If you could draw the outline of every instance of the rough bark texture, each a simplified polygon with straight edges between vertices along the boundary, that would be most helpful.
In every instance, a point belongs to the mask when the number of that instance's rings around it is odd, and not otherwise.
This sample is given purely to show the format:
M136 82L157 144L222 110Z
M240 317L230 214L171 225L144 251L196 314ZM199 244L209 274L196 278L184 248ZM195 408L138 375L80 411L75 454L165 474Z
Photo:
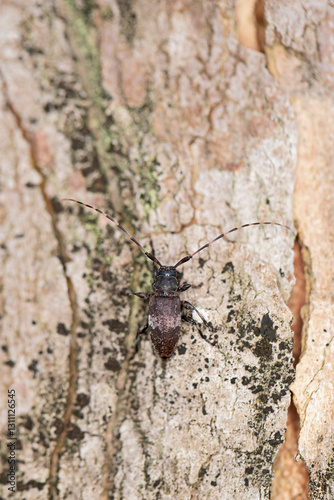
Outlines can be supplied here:
M291 314L286 304L293 281L293 235L277 227L253 227L218 242L182 267L183 280L198 286L184 294L218 330L213 348L190 326L185 324L176 354L166 362L157 357L147 337L142 339L138 353L133 349L136 332L145 322L145 304L124 294L129 291L150 291L150 264L122 232L108 225L106 220L61 199L70 196L100 207L116 218L147 247L151 238L159 259L170 265L224 230L256 220L278 221L292 226L293 193L297 144L296 128L288 94L266 68L265 56L237 43L236 7L233 2L195 1L72 2L23 2L3 1L0 8L1 160L1 331L2 429L7 432L7 388L16 389L19 434L17 498L34 499L56 498L193 499L269 498L273 460L284 436L292 372ZM312 221L304 227L313 227L312 242L320 244L322 227ZM329 330L322 339L322 349L323 361L329 359ZM1 485L7 493L5 467Z
M289 2L266 1L266 18L268 22L266 48L269 68L283 87L290 91L298 129L299 139L295 197L295 220L302 246L305 265L307 300L302 312L304 323L301 358L297 366L296 379L292 386L295 404L301 420L301 430L299 440L299 452L310 472L309 498L330 499L334 497L333 441L334 425L334 376L334 310L333 306L334 290L334 254L333 250L334 232L334 93L334 39L333 35L334 19L333 2L313 1Z

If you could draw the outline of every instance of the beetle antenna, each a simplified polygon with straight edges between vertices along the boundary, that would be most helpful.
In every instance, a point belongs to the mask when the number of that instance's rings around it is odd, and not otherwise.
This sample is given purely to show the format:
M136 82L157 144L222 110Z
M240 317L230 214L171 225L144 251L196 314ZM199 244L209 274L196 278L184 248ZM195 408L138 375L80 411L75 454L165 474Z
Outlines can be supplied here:
M120 228L130 239L132 241L137 245L146 256L148 258L151 260L161 268L163 266L162 265L156 257L152 254L146 251L138 241L120 224L114 219L106 213L97 208L93 206L74 199L64 199L61 201L71 201L94 210L105 217L110 221Z
M181 265L185 263L191 259L198 253L203 250L207 248L215 242L220 239L225 237L229 234L236 231L247 227L259 225L275 225L289 230L293 233L292 229L287 226L286 225L274 222L260 221L261 222L256 222L252 223L244 224L238 227L236 227L230 230L225 233L223 233L218 236L211 241L201 247L193 253L189 255L186 256L177 262L173 267L176 268Z

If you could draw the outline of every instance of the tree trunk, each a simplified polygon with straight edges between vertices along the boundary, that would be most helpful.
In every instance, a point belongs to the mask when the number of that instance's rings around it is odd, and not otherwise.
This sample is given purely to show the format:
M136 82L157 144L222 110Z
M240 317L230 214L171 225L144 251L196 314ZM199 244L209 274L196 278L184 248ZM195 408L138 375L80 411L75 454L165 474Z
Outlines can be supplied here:
M284 437L293 376L291 314L287 304L293 282L293 233L274 225L244 228L213 244L180 268L181 282L195 285L180 297L192 303L216 330L200 329L212 343L205 342L195 325L184 323L176 352L169 360L160 359L144 333L137 351L134 342L138 329L147 323L146 303L127 292L152 292L151 263L120 229L91 210L62 199L71 197L101 208L126 228L149 251L152 240L157 258L165 265L172 265L224 231L254 221L273 221L293 227L293 196L297 150L297 128L322 135L324 169L330 176L329 159L333 146L329 143L331 98L325 96L319 116L317 92L306 110L304 87L293 101L297 122L289 102L291 89L274 73L276 43L273 26L284 21L268 17L267 61L274 76L266 69L266 56L237 42L243 13L239 3L176 2L76 2L69 0L2 3L0 10L1 34L0 66L1 102L1 306L2 454L5 458L1 481L4 492L8 491L7 391L14 389L16 408L16 497L28 499L62 498L167 499L269 499L273 461ZM330 328L321 337L322 351L306 376L298 366L294 392L305 426L307 406L329 389ZM330 198L329 183L317 194L318 183L301 193L299 169L295 205L305 207L295 216L309 250L308 266L315 262L307 235L320 248L325 225L314 222ZM318 471L311 479L314 491L328 455L305 456L310 436L302 431L300 450L307 464L320 463ZM299 146L298 168L302 169L305 148L312 148L307 134ZM322 287L316 274L308 287ZM273 15L276 4L268 1L268 12ZM313 176L310 155L308 185ZM328 307L328 295L318 299ZM305 384L311 392L306 399Z
M269 68L283 88L290 92L299 136L294 207L295 219L305 265L306 293L306 303L302 310L303 325L300 361L297 366L296 378L292 386L294 400L300 419L301 429L298 446L299 456L303 458L310 474L309 494L312 499L333 499L334 493L333 450L334 416L333 410L334 400L333 380L334 360L333 342L334 328L334 255L333 251L334 229L334 143L333 139L334 121L334 67L333 50L334 46L333 31L334 13L333 2L319 2L314 0L310 2L296 2L292 5L282 6L282 2L266 1L267 39L267 59Z

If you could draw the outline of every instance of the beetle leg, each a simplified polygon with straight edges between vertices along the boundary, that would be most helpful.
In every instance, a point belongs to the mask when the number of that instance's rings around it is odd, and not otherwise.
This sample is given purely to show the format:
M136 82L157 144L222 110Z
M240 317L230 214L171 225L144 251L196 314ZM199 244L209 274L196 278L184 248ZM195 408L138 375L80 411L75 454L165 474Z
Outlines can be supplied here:
M136 336L136 342L139 340L137 340L141 334L145 333L148 328L149 325L147 324L143 326L139 328L139 329Z
M135 353L137 353L139 348L139 343L141 339L141 335L147 331L149 325L147 324L145 325L140 327L137 333L134 344L135 346Z
M137 292L133 293L129 293L126 295L130 296L134 296L132 295L138 296L138 297L146 300L150 298L151 296L151 294L147 293L140 292Z
M203 334L197 321L195 320L191 317L184 315L181 316L181 317L184 321L189 323L195 326L197 329L201 337L208 343L215 348L216 344L212 342Z
M203 286L203 283L197 284L199 285L189 284L186 283L181 286L178 287L177 292L180 293L184 291L185 291L191 287L195 289L199 288Z
M212 328L202 315L197 309L197 308L190 303L186 301L181 301L181 305L186 309L196 311L196 312L199 316L203 322L206 326L208 328L211 330L212 330Z
M185 283L187 284L183 284L183 285L178 287L176 291L179 293L183 292L190 288L193 285L189 284Z

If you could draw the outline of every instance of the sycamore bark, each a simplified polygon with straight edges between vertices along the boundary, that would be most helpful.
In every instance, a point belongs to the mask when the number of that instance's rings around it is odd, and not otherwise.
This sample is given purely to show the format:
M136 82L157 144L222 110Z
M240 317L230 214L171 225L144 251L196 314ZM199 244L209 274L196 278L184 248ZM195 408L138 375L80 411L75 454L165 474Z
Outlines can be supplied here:
M61 200L70 197L95 205L114 216L149 250L151 239L159 260L170 265L227 229L256 220L269 220L293 226L293 197L298 133L287 91L267 69L265 55L238 44L236 14L234 2L150 2L143 0L128 2L24 2L3 2L0 8L1 36L0 64L1 190L1 330L2 430L6 432L7 389L14 387L17 395L19 440L16 498L204 499L269 499L273 461L284 436L293 373L292 362L291 313L286 305L293 281L293 234L272 226L248 228L220 241L180 268L183 282L198 285L184 294L217 329L215 348L206 343L191 325L185 325L175 355L166 362L157 357L148 338L144 337L136 354L133 342L139 327L146 322L145 304L126 295L127 291L151 291L151 264L124 234L93 213Z

